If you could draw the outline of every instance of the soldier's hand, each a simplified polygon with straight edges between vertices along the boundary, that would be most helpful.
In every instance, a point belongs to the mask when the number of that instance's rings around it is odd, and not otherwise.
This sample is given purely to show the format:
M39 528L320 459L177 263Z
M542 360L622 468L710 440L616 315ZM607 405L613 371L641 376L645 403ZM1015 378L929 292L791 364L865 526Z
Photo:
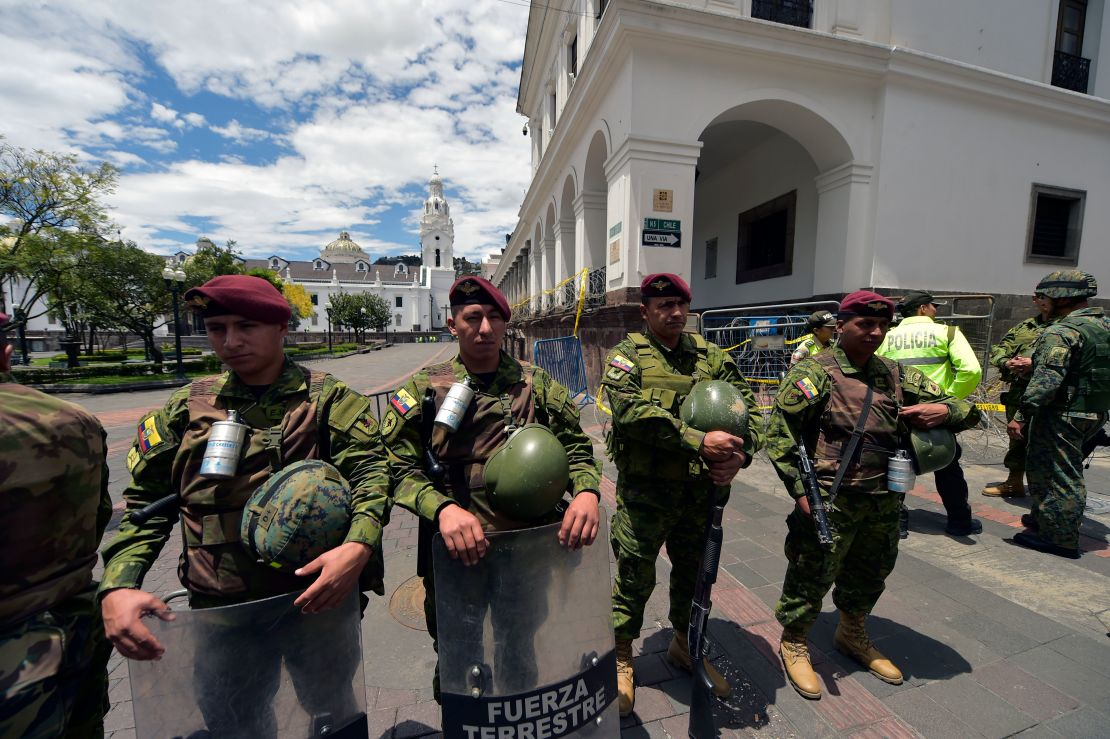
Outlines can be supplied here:
M949 412L948 406L938 403L926 403L907 406L900 411L900 418L912 426L920 428L932 428L938 426L947 419Z
M808 497L804 495L795 499L797 507L808 517L812 517L812 513Z
M338 607L357 584L360 573L373 554L373 550L369 545L359 542L347 542L322 554L304 566L294 571L297 576L308 576L320 572L319 577L294 601L294 605L301 606L304 613L314 613Z
M1005 365L1011 372L1022 375L1031 373L1032 367L1032 358L1028 357L1016 357L1006 361Z
M141 616L154 612L161 620L169 621L174 619L174 614L166 613L168 606L161 599L149 593L136 589L121 588L108 592L101 601L101 608L106 636L121 654L125 657L138 660L149 660L158 659L164 654L164 648L141 621Z
M1024 440L1024 424L1015 419L1010 421L1007 425L1007 433L1010 439L1019 440Z
M456 504L450 504L439 511L437 519L439 529L452 559L461 559L466 566L475 565L487 551L488 543L479 521L475 516Z
M712 461L707 464L711 479L715 485L728 487L735 476L742 466L746 456L743 452L739 452L723 461Z
M742 453L744 440L740 437L735 436L723 431L712 431L705 434L699 453L707 462L722 462L734 456L737 451Z
M558 535L558 540L561 545L573 550L579 549L583 546L590 546L594 541L598 531L600 518L599 507L599 497L590 491L583 491L576 495L564 515Z

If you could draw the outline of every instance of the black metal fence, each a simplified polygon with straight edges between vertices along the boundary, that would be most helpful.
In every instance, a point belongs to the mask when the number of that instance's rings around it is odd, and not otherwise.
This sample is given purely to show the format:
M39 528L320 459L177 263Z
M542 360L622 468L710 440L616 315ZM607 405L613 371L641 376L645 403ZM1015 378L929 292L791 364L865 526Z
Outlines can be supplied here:
M813 8L813 0L752 0L752 17L755 18L803 28L810 28L812 24Z
M1088 89L1090 63L1089 59L1059 51L1055 51L1051 85L1082 93L1087 93Z

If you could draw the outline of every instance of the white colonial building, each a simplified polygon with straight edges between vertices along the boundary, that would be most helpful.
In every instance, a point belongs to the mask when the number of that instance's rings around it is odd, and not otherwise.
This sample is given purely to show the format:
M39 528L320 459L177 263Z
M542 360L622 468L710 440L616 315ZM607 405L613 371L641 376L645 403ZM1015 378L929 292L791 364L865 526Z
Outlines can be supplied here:
M1028 295L1038 279L1052 269L1078 265L1110 285L1110 17L1104 0L546 0L531 4L517 107L532 142L532 180L511 239L493 268L495 281L517 302L535 296L585 267L610 303L624 302L651 271L675 271L691 279L695 309L810 299L865 287ZM551 304L533 300L532 311L559 307Z

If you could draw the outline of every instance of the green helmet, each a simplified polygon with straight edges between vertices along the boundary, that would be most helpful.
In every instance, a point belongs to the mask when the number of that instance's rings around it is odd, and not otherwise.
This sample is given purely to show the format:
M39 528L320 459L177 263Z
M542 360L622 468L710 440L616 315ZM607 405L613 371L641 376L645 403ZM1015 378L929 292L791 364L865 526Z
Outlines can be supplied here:
M352 510L350 486L334 466L319 460L304 460L287 466L272 476L256 489L246 506L241 524L241 540L246 549L261 562L276 569L292 571L308 563L321 554L342 544L350 526Z
M527 521L538 519L554 510L569 485L569 465L566 451L562 444L548 428L539 424L528 424L514 432L505 443L491 455L485 467L485 485L492 509L515 520Z
M913 461L916 474L927 474L948 466L956 456L956 438L954 433L946 428L935 427L930 429L911 428L910 435Z
M1053 272L1043 278L1036 287L1036 292L1051 298L1057 298L1078 297L1082 298L1095 296L1098 291L1096 279L1089 273L1079 270L1062 270Z
M682 402L680 409L680 419L690 426L702 432L725 431L735 436L746 437L749 423L749 411L739 390L727 381L719 380L699 381Z

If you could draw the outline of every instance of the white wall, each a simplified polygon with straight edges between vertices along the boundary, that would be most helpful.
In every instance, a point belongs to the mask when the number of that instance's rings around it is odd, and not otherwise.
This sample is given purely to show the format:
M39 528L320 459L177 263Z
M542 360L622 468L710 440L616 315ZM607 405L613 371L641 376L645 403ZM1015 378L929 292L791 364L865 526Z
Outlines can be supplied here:
M691 285L695 308L777 300L784 295L797 296L812 294L816 222L817 195L814 180L816 168L808 153L795 141L781 134L777 135L732 162L730 166L698 181L696 191L692 251ZM792 275L736 285L735 277L739 214L781 195L797 189L795 230ZM705 280L705 241L718 237L717 277ZM703 157L715 156L712 150L703 150Z
M1087 190L1078 267L1110 280L1110 132L1107 127L1072 122L1065 116L992 102L988 97L948 93L934 88L891 87L886 94L875 235L876 256L873 284L885 287L911 287L1007 293L1025 292L1054 266L1024 263L1032 183Z

